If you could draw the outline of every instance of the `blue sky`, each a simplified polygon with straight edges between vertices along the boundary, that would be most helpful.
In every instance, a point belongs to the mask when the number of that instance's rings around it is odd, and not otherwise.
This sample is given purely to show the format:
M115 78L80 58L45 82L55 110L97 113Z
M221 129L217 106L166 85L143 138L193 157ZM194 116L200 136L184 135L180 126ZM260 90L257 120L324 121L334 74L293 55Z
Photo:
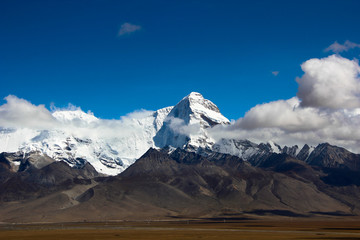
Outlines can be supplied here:
M140 108L154 110L177 103L181 98L193 91L199 92L217 104L223 114L230 119L239 119L253 106L266 102L290 98L296 95L298 85L294 79L303 75L300 65L311 58L323 58L333 53L323 51L337 40L341 44L348 40L359 44L360 0L333 1L172 1L46 0L2 0L0 4L0 99L12 94L36 104L44 104L49 108L51 103L64 108L69 102L86 110L91 110L97 117L114 119ZM341 54L350 59L359 57L360 52L356 49ZM119 34L124 23L129 26ZM277 76L272 75L274 71L280 72Z

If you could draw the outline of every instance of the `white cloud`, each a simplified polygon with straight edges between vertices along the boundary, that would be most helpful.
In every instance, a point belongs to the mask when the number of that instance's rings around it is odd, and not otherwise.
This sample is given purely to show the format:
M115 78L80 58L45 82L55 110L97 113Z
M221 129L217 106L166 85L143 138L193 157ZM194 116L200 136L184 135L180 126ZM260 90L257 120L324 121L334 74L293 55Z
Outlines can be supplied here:
M46 129L52 127L56 122L56 121L50 112L46 109L44 105L40 105L36 106L25 100L12 95L8 95L10 96L5 97L6 103L0 106L0 126L13 128L18 127L40 129Z
M245 114L244 118L238 120L236 124L241 128L245 129L268 128L276 127L283 130L290 132L295 131L308 131L317 129L322 126L328 122L327 118L326 118L319 113L319 110L311 108L303 108L299 107L300 103L298 98L295 97L288 100L281 100L263 104L255 106L249 111Z
M133 112L127 114L126 116L120 118L125 119L142 119L150 116L155 112L143 109L139 109L141 110L136 110Z
M99 119L92 115L92 113L85 113L80 110L82 114L85 114L86 118L72 120L71 122L61 121L60 130L69 132L71 134L82 138L109 139L115 139L134 138L146 135L145 131L148 131L149 126L145 125L152 121L147 121L148 118L153 118L153 111L142 110L138 110L121 117L118 119Z
M350 60L337 55L333 55L322 59L311 59L302 64L304 75L300 78L296 78L299 86L298 96L287 100L281 100L257 105L248 111L243 118L241 118L229 126L218 126L209 130L209 134L216 140L223 138L248 139L255 142L265 142L271 140L282 145L292 145L296 144L301 145L306 143L315 146L320 143L327 142L337 145L342 146L355 152L360 152L360 78L359 80L360 68L358 62L354 60Z
M348 50L356 48L360 48L360 44L355 43L348 40L347 40L343 43L345 44L340 44L336 41L323 51L327 52L331 51L335 53L339 53L344 51L348 51Z
M275 77L276 76L279 74L279 71L272 71L272 73Z
M200 123L198 123L186 124L184 120L183 119L171 117L172 118L167 119L168 122L170 127L175 133L180 134L187 136L194 135L199 135L201 132L201 128Z
M85 113L78 107L71 104L66 108L58 108L53 105L51 106L52 112L46 109L44 105L34 105L28 101L9 94L5 99L7 102L0 106L0 128L26 128L38 130L58 130L78 137L93 138L91 137L108 139L109 138L123 138L143 135L144 128L144 124L152 121L146 121L146 118L152 118L153 111L139 110L117 119L111 120L99 119L94 116L92 112Z
M127 23L122 24L118 33L118 36L121 36L130 34L137 31L141 30L142 27L139 25L137 25L129 23L125 22Z
M320 143L325 142L345 147L355 152L360 152L359 143L360 145L360 128L358 127L360 123L360 109L347 110L325 111L321 109L308 107L304 108L298 105L298 99L293 98L285 101L281 100L255 106L241 118L229 126L218 126L209 130L209 135L218 140L222 138L247 139L259 143L271 140L281 145L291 146L296 144L301 145L306 143L315 146Z
M334 55L321 59L314 58L307 61L301 65L302 70L306 73L300 78L295 79L299 85L297 96L302 100L301 105L305 107L314 107L335 109L350 108L355 108L360 107L360 76L359 78L360 71L360 66L356 60L350 60L337 55Z

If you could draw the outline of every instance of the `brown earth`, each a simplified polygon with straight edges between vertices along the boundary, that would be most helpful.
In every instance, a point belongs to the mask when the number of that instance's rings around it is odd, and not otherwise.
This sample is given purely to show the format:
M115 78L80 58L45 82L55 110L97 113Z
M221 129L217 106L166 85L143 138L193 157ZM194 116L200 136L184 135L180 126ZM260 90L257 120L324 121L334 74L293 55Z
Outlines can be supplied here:
M93 223L68 223L46 224L6 224L0 225L0 239L5 239L9 240L18 239L65 239L69 240L82 239L92 240L99 239L154 239L158 240L167 239L241 239L319 239L360 239L360 218L356 217L345 217L347 218L315 219L295 219L289 218L246 220L228 220L224 222L223 220L190 220L158 222L151 221L145 222L115 222Z

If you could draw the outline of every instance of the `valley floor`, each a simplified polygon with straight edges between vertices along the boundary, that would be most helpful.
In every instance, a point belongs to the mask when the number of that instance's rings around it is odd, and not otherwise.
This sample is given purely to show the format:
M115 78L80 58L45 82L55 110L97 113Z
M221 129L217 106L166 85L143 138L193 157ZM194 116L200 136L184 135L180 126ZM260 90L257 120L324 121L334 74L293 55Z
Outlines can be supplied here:
M220 219L214 220L194 220L172 221L118 222L94 223L67 223L45 224L0 224L0 239L5 239L9 240L18 239L63 239L70 240L85 239L89 240L102 239L154 239L158 240L167 239L206 239L210 240L229 239L260 239L264 240L269 239L336 239L349 240L360 239L360 222L358 217L348 217L344 218L318 219L295 219L291 218L271 219L243 220Z

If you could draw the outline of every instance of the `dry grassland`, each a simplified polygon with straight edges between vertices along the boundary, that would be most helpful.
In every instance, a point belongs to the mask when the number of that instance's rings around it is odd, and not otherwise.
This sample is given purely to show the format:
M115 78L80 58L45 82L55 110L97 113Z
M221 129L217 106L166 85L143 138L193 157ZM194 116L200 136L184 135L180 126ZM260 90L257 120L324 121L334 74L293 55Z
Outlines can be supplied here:
M0 225L0 239L12 240L16 239L31 240L51 239L56 240L61 239L72 240L129 239L159 240L172 239L176 240L199 239L214 240L231 239L257 239L261 240L274 239L323 239L360 240L360 219L353 218L353 219L311 220L299 220L285 219L276 221L272 220L222 221L180 221L158 222L127 222L105 223L75 223L41 224L4 224Z

